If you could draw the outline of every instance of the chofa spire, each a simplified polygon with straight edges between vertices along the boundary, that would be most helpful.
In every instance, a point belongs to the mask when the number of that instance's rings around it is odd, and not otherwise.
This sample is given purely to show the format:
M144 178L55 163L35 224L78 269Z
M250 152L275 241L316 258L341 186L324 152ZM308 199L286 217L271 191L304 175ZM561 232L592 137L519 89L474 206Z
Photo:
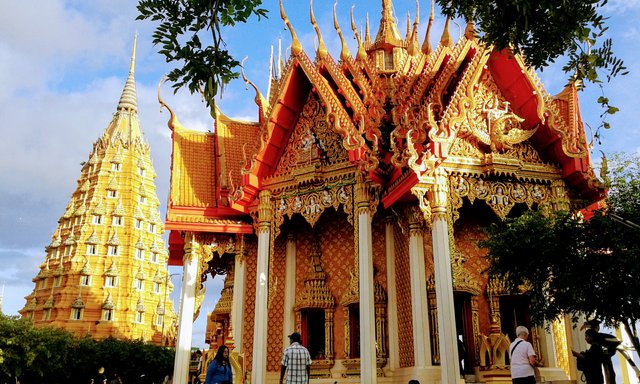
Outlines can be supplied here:
M135 63L136 50L137 38L137 32L134 37L134 42L132 52L130 68L127 80L124 87L117 109L119 111L129 111L137 113L137 96L135 84L135 79L134 75Z

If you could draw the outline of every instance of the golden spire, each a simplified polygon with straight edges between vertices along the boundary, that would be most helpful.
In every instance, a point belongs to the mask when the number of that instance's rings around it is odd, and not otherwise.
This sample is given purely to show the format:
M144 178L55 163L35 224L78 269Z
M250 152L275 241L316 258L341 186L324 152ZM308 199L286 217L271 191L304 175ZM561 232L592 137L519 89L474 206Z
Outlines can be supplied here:
M432 51L432 49L430 41L430 33L434 20L434 0L431 0L431 6L429 19L426 32L424 41L422 47L422 52L425 54L430 54Z
M134 37L134 42L132 52L129 74L122 93L117 109L119 111L126 111L137 112L137 98L136 91L134 74L137 39L137 32Z
M394 18L393 16L391 0L382 0L382 15L378 32L374 44L374 48L381 48L387 45L398 47L402 47L403 43Z
M415 55L419 53L419 44L417 36L419 23L419 5L418 0L416 0L416 15L411 32L409 40L407 42L407 50L410 55Z
M351 24L352 30L357 41L358 48L357 55L356 55L358 59L364 60L366 57L366 51L362 41L359 34L358 35L357 29L354 18L354 9L355 5L352 5L350 14L351 18Z
M372 43L371 39L370 30L369 20L368 13L366 15L366 20L365 39L365 45L368 47L370 47Z
M334 27L336 30L338 34L341 41L342 48L341 49L341 61L345 61L352 57L351 56L351 55L345 41L337 19L337 0L334 3L334 10L333 14L334 18Z
M325 58L328 54L328 52L323 39L319 28L316 21L313 10L313 0L310 0L310 20L313 27L317 35L319 44L318 43L317 55L321 58Z
M293 28L290 22L285 13L283 5L283 0L280 0L279 5L280 3L280 13L281 17L285 24L287 29L290 31L292 39L291 52L292 55L295 56L301 53L302 49L301 45Z
M407 11L406 20L406 31L405 40L406 44L408 44L410 40L411 36L411 24L410 15L409 11Z

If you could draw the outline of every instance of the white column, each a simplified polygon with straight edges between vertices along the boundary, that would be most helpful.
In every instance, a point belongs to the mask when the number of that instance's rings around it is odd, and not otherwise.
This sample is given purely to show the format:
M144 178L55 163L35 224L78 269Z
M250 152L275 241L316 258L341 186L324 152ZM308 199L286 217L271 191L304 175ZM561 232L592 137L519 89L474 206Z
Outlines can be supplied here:
M360 351L360 366L361 384L376 384L377 380L376 367L376 352L374 292L373 275L372 237L371 220L371 210L369 206L369 196L366 183L360 182L356 184L356 203L358 218L358 251L359 295Z
M268 293L270 238L270 221L271 217L270 200L270 193L267 191L260 191L259 219L256 277L255 317L254 324L253 349L251 383L266 383L267 338L268 330Z
M386 262L387 272L387 299L388 333L388 344L389 358L388 367L392 370L399 368L399 352L398 323L396 293L395 260L395 248L393 224L391 218L387 218L385 229Z
M283 348L289 347L289 342L288 335L295 331L300 331L295 329L295 318L294 307L295 303L296 265L296 241L292 233L287 236L286 251L286 271L284 289L284 305L283 328Z
M430 197L432 216L432 236L436 298L438 326L438 335L440 350L441 383L457 383L460 379L460 373L458 356L455 312L453 296L453 285L452 278L448 220L450 219L447 207L447 203L449 189L446 171L442 168L437 168L435 182Z
M454 383L458 381L460 376L457 348L455 314L453 298L451 266L451 262L448 231L448 224L444 214L436 215L432 225L432 231L434 262L436 293L436 300L438 311L438 336L440 348L441 383Z
M235 260L234 275L234 282L233 303L231 319L232 323L234 344L235 344L235 352L239 353L239 354L243 352L243 344L242 340L243 334L244 315L245 295L245 285L246 265L244 261L244 253L236 254ZM240 252L244 252L243 246Z
M199 249L200 245L196 241L191 233L188 233L185 238L185 253L183 259L183 275L181 287L181 296L179 312L178 334L177 337L174 364L173 383L178 384L186 384L188 380L189 367L191 352L191 347L195 305L196 285L198 269Z
M427 298L427 289L425 271L424 240L423 239L423 216L419 209L412 209L409 213L409 226L410 236L409 240L410 278L413 329L414 351L415 367L425 367L431 365L431 354L429 336L428 303Z

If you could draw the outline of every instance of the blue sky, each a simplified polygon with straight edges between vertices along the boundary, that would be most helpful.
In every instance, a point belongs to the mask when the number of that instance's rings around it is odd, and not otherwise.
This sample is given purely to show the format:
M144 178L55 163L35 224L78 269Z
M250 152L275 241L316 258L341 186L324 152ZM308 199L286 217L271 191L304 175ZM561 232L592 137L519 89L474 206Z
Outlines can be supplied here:
M152 23L136 21L136 2L129 0L25 0L0 2L0 132L0 248L0 284L5 284L3 307L5 313L14 314L24 305L24 298L33 288L32 279L44 257L44 247L48 244L79 177L81 162L86 161L93 143L107 126L115 109L127 75L134 32L139 33L136 67L139 114L142 128L151 146L157 178L158 195L164 208L168 191L170 144L166 113L160 113L156 97L157 82L171 68L151 45ZM640 134L636 114L640 104L640 32L635 21L640 20L640 0L611 0L605 9L616 53L624 60L631 73L604 86L604 92L621 111L609 120L613 128L602 135L602 145L594 145L594 157L599 158L599 150L640 152ZM270 10L268 19L259 23L255 20L225 31L224 36L231 53L239 59L247 56L246 75L265 93L268 75L268 58L271 45L276 49L281 38L283 50L290 44L290 35L283 27L275 0L266 0L264 6ZM166 84L162 96L174 108L184 126L202 130L211 129L212 123L205 106L198 97L182 91L174 95ZM226 115L252 120L257 119L252 93L240 79L227 86L219 105ZM315 34L309 22L309 5L306 1L284 0L285 8L307 53L313 58ZM314 10L325 41L334 58L339 56L339 41L332 20L333 1L315 0ZM600 110L595 101L601 89L590 85L588 91L580 94L583 120L594 127L598 126ZM366 14L370 17L372 34L376 34L380 13L380 0L357 1L355 9L356 24L363 27ZM567 79L559 64L553 64L539 74L551 95L560 92ZM338 16L352 53L356 51L348 17L353 1L338 3ZM401 34L405 31L407 10L415 16L415 1L393 0ZM208 286L209 304L204 304L204 309L212 309L221 288L221 280L216 280ZM194 345L203 345L204 322L201 314L194 333ZM429 2L422 0L420 36L424 36ZM436 42L442 30L444 19L437 13L432 40ZM454 39L459 36L459 29L454 23L450 31ZM179 276L172 278L179 291Z

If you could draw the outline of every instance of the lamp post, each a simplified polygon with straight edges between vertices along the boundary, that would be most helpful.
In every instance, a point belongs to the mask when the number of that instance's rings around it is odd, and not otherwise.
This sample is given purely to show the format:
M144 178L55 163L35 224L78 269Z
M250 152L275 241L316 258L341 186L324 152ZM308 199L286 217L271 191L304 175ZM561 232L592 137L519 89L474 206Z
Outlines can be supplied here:
M161 342L162 346L166 346L166 341L164 333L166 318L166 312L167 314L166 307L167 295L168 283L171 277L174 276L181 275L181 273L174 273L172 274L167 274L165 278L164 296L163 303L163 309L165 312L163 315L162 321L161 338Z

